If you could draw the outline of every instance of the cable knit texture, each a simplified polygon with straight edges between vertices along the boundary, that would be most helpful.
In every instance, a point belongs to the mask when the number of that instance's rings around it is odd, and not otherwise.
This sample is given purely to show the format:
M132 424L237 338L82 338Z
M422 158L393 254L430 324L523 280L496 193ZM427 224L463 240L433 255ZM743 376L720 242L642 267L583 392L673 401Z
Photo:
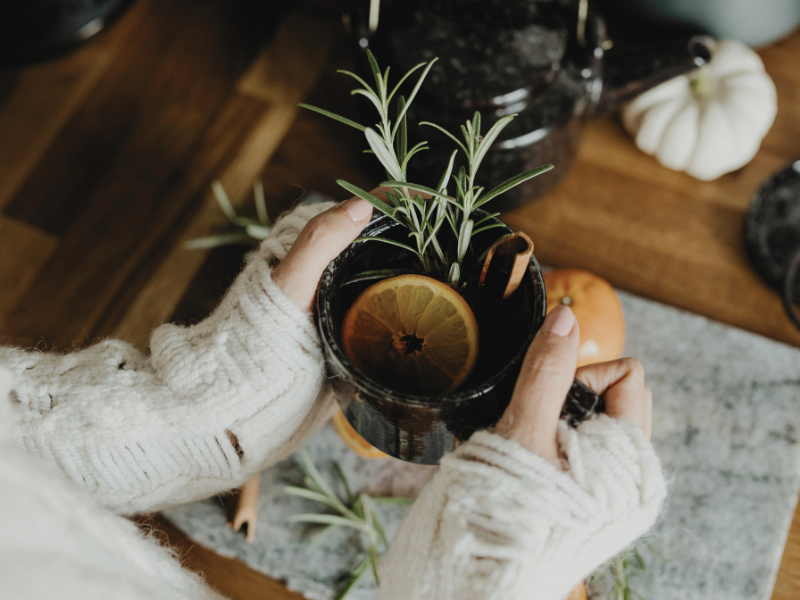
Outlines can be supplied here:
M414 505L395 538L382 567L381 600L564 600L572 587L651 528L655 521L667 491L657 456L642 431L625 422L602 416L582 424L576 432L561 422L558 439L568 470L563 470L511 441L487 432L477 432L470 441L442 460L441 468Z
M322 354L317 332L309 316L292 303L271 280L270 265L283 258L308 220L333 204L325 203L298 207L279 221L209 319L191 327L163 325L152 334L150 357L123 342L109 339L81 351L62 355L0 347L0 363L11 370L15 378L17 437L26 448L46 458L112 510L125 514L147 511L198 499L238 486L255 473L289 455L331 412L333 404L324 382Z
M281 219L210 318L190 328L164 325L153 333L149 358L120 341L106 341L79 352L63 355L0 348L0 597L50 600L55 597L88 600L221 600L199 577L182 569L168 552L140 534L132 523L109 512L135 513L197 499L237 486L259 470L289 455L333 410L323 375L323 363L317 333L308 316L291 303L270 279L270 264L283 258L306 221L331 205L302 206ZM385 600L562 600L573 585L652 526L666 492L657 456L639 429L603 416L572 430L563 425L558 433L567 471L540 458L513 442L482 431L442 461L439 473L425 489L401 527L384 562L381 593Z
M81 599L88 600L223 600L220 596L207 587L199 576L181 568L169 551L141 535L134 524L107 511L84 490L79 489L51 464L19 447L14 440L15 400L8 401L12 375L0 366L0 532L0 598L19 600Z

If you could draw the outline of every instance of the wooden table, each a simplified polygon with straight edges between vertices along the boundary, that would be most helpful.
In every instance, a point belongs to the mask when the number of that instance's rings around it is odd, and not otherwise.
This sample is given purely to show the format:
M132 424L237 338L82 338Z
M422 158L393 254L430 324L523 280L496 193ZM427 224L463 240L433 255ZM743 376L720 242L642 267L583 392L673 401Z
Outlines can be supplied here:
M238 270L242 248L187 252L182 244L225 224L209 190L210 181L220 179L234 202L252 210L251 182L262 177L272 215L289 207L306 189L344 197L333 179L340 177L369 188L359 134L295 107L303 98L345 114L353 112L346 81L333 70L350 64L351 56L339 15L309 4L286 14L264 2L243 16L222 0L141 0L109 31L65 58L15 71L0 71L0 342L60 350L83 346L103 336L117 336L145 349L151 329L169 319L188 322L206 315ZM527 231L535 241L537 258L554 266L579 266L598 273L620 288L798 346L800 337L785 316L778 298L750 269L742 245L742 222L752 194L762 180L800 154L800 33L760 52L779 92L779 114L758 155L746 168L706 184L663 168L638 150L612 117L589 123L574 170L555 192L538 203L504 216L511 226ZM155 525L167 534L190 568L203 571L211 584L232 598L295 597L281 585L237 562L191 544L178 530L156 517ZM773 599L800 598L800 519L794 519Z

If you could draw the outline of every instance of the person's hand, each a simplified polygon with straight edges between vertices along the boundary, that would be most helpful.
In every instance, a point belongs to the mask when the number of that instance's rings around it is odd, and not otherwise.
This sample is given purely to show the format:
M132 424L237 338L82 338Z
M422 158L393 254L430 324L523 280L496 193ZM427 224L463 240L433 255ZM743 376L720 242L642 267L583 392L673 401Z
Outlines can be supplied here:
M510 404L495 428L495 432L517 442L548 460L558 460L557 435L558 423L563 404L575 377L605 398L607 416L625 420L642 429L649 439L652 425L652 393L645 383L644 370L639 361L629 358L589 365L576 370L580 336L578 322L568 306L559 306L550 313L528 350Z
M368 223L373 211L373 206L367 201L355 197L344 201L311 219L303 229L287 255L272 272L273 279L288 298L304 311L312 312L316 290L321 277L328 264L345 249L361 232ZM372 191L374 196L381 192L380 188Z

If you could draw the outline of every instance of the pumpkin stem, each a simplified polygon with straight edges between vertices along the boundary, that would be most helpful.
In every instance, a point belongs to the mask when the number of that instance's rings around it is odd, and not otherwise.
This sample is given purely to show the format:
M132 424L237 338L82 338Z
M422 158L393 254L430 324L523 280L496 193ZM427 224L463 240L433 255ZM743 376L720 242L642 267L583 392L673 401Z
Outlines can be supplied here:
M705 96L711 92L712 86L707 74L707 71L705 67L700 67L691 75L690 84L691 89L694 94L701 97Z

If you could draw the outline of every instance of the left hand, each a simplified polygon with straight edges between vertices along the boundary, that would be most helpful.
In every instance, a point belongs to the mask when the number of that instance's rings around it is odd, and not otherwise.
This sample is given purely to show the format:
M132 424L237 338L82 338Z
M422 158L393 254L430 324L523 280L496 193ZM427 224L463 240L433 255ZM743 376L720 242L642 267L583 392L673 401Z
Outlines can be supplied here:
M304 311L310 313L313 309L317 286L326 267L335 258L357 237L368 223L373 211L373 206L365 200L355 197L340 203L310 220L303 229L291 249L283 260L272 272L272 278L288 298ZM372 191L373 195L382 193L380 188Z
M548 315L528 350L509 405L495 428L495 432L510 439L514 439L524 447L550 461L558 461L558 424L563 404L575 377L605 398L607 416L625 420L639 428L650 438L652 427L652 394L645 382L644 369L639 361L629 358L585 366L576 370L580 337L579 325L572 311L567 306L559 306Z

